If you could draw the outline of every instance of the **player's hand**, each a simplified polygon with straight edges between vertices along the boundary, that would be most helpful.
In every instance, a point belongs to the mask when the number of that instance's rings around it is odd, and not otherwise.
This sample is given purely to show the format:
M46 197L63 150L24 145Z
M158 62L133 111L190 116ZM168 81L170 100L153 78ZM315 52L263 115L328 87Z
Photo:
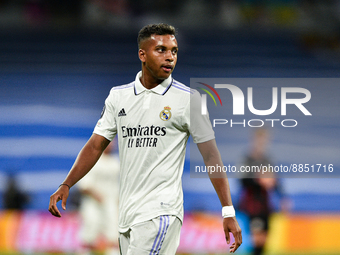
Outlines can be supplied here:
M235 217L228 217L223 219L223 224L226 240L229 245L230 241L230 237L229 232L230 232L233 234L235 241L230 247L230 253L234 253L242 243L242 237L241 230Z
M49 211L52 215L57 217L61 217L61 214L57 207L57 202L62 201L62 206L63 210L66 210L66 205L67 199L69 195L69 188L65 185L61 185L55 193L54 193L50 196L49 209L48 209Z

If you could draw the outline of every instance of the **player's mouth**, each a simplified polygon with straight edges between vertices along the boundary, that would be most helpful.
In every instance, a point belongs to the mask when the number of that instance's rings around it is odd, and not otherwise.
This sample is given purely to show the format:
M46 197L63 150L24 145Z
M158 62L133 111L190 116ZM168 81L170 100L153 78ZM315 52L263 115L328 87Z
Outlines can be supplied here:
M164 71L168 73L172 71L173 70L173 66L171 65L162 65L162 67L161 67Z

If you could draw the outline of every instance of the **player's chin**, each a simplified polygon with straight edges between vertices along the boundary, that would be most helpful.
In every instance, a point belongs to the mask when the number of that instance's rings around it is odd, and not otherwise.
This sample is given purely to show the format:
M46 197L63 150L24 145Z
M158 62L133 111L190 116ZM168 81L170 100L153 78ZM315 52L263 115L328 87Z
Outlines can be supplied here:
M160 80L164 80L168 78L171 74L173 72L161 72L163 73L159 74L159 76L158 76Z

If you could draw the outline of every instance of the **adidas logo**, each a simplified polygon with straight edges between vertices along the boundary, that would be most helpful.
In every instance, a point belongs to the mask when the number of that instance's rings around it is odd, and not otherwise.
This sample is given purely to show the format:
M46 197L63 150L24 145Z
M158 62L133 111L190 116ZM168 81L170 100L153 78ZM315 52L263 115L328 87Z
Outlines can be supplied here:
M126 114L124 108L123 108L119 111L118 116L118 117L125 116L126 116Z

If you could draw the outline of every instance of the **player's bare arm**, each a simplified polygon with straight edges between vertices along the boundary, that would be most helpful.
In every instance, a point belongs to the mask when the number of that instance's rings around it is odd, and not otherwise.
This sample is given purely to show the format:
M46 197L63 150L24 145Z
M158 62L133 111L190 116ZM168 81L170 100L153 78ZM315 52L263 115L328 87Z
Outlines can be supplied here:
M59 186L59 187L55 193L51 195L50 200L49 206L49 210L51 214L57 217L61 217L61 214L57 207L57 202L62 201L62 206L63 210L66 210L66 204L69 193L69 188L71 187L87 174L99 159L102 153L110 142L110 141L102 136L95 134L93 134L78 155L76 160L70 171L67 176L63 182L64 185Z
M227 206L232 206L232 201L230 193L229 183L226 175L223 171L222 173L217 173L209 174L210 179L215 189L221 203L222 207ZM218 149L216 143L215 139L202 143L197 144L206 166L214 166L219 165L223 169L223 163ZM229 232L233 234L235 241L230 247L230 252L232 253L236 251L242 242L242 237L241 230L235 217L226 217L223 221L223 226L225 234L226 239L228 244L230 243L230 239Z

